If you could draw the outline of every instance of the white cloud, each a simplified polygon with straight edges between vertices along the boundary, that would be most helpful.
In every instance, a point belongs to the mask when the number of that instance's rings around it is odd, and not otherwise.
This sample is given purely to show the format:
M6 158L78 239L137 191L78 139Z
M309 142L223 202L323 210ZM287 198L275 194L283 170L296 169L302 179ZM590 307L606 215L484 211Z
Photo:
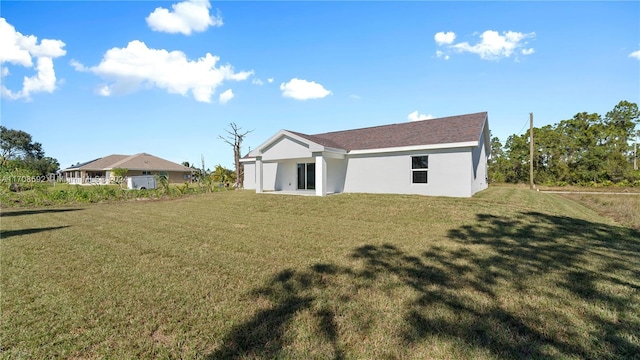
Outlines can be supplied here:
M233 91L230 88L219 95L219 101L221 104L225 104L226 103L234 97Z
M1 71L0 69L0 76L5 76L9 75L9 69L6 67L0 67Z
M640 60L640 50L637 50L635 51L630 54L629 53L629 57L634 58Z
M445 60L449 60L450 58L450 56L449 55L445 55L442 51L438 50L436 52L436 56L439 58L444 58Z
M496 60L502 57L510 57L516 49L520 48L524 45L523 40L525 39L534 37L536 33L530 33L526 34L518 32L508 31L501 34L496 31L491 30L487 30L480 35L481 41L475 45L471 45L467 42L459 43L451 46L455 49L461 52L469 52L479 55L481 59L488 60ZM526 51L531 53L535 50L531 48Z
M33 56L41 58L43 57L50 58L54 58L66 55L66 50L62 49L66 44L60 40L42 39L39 45L36 44L37 38L33 36L28 37L33 43L31 47L30 51Z
M439 32L435 34L434 38L437 44L440 45L446 45L451 44L455 40L456 36L454 32Z
M274 78L269 78L267 79L268 83L273 83L274 82Z
M279 86L283 93L283 96L299 100L323 98L333 93L325 89L322 85L312 81L308 81L296 78L292 78L288 83L283 83Z
M188 60L183 52L148 48L142 41L134 40L129 43L126 48L112 48L105 53L100 64L87 69L75 60L72 65L78 70L86 69L113 83L98 90L99 94L106 96L131 92L143 87L154 87L165 89L170 93L185 95L190 91L198 102L209 102L217 87L226 80L243 81L253 74L253 71L244 71L236 73L231 65L216 66L219 58L208 53L203 57L196 60Z
M360 96L356 94L352 94L348 96L351 98L357 100L361 99L361 96Z
M76 71L84 72L85 71L90 71L85 66L74 59L71 59L69 63Z
M0 63L8 62L14 65L20 65L25 67L29 67L33 66L32 57L29 51L29 38L36 38L33 36L25 36L15 30L15 28L7 22L4 18L0 18Z
M518 53L517 51L521 49L520 54L525 55L531 55L536 51L532 48L524 48L527 43L526 39L535 38L535 32L525 33L509 31L500 33L493 30L488 30L480 34L474 33L473 36L480 36L480 41L473 45L468 42L461 42L454 45L455 35L453 32L448 33L440 32L435 35L435 41L440 46L444 46L448 49L459 52L467 52L479 55L481 59L488 60L497 60L504 57L509 57ZM449 59L449 55L441 50L436 50L436 56L440 58ZM516 55L516 61L518 60Z
M219 13L215 16L210 15L209 10L212 4L207 0L188 0L171 5L173 11L160 7L156 8L146 19L148 26L155 31L171 33L181 33L185 35L189 35L193 32L203 32L210 26L214 26L219 27L223 25L223 21Z
M427 115L423 114L419 114L419 112L417 111L411 112L413 113L408 114L408 120L411 121L427 120L435 118L434 117L434 116L430 114Z
M264 85L264 83L261 79L255 78L253 79L252 80L252 84L258 85L260 86Z
M36 36L32 35L25 36L19 32L10 24L4 18L0 18L0 65L6 63L23 66L29 68L34 67L33 61L33 57L37 58L35 68L37 75L23 78L23 88L17 92L7 89L3 84L0 88L0 93L4 96L11 99L22 99L30 100L33 93L44 92L52 93L56 88L56 78L53 63L53 58L64 56L67 52L63 48L66 44L60 40L46 39L42 39L39 44ZM9 70L6 66L2 68L2 77L9 75Z
M100 95L105 96L110 96L111 94L111 88L107 85L106 85L97 89L97 93Z

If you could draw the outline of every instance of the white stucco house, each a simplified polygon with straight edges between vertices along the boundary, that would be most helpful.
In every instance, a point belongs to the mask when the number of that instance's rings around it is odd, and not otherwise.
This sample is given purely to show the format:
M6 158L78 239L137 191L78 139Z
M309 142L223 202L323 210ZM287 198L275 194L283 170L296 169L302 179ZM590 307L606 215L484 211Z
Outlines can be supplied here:
M490 136L487 112L471 114L311 135L285 130L281 130L241 159L244 165L244 189L254 189L259 193L268 191L298 192L320 196L335 193L384 193L458 197L469 197L488 186L487 175L487 162L490 155Z

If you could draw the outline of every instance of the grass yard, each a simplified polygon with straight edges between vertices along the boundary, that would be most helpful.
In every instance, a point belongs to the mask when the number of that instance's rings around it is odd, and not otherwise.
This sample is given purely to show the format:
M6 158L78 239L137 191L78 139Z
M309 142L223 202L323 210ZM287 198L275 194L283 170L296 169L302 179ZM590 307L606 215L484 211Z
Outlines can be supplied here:
M611 218L622 224L640 231L640 195L630 195L588 194L562 194L562 196L579 202L593 209L599 213Z
M434 198L415 196L347 194L321 198L268 195L244 191L219 192L163 201L133 201L62 208L2 210L1 219L1 358L169 358L238 359L274 358L317 359L501 359L505 358L624 359L638 357L640 347L640 232L602 217L571 199L516 188L494 187L470 199Z

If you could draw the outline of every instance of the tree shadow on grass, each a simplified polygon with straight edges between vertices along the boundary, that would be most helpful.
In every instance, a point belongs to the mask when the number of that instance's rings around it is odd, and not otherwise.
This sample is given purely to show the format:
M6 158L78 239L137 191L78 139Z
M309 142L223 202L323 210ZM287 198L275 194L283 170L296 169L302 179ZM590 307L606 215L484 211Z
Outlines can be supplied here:
M473 252L445 251L440 248L424 253L422 257L414 257L408 256L394 245L386 244L381 246L367 246L357 249L353 256L365 260L365 267L383 277L393 274L402 282L416 291L417 297L409 302L408 311L403 315L407 326L402 330L405 341L411 344L417 344L428 338L436 337L464 344L464 346L488 351L501 358L538 358L547 356L543 348L551 346L565 353L575 354L585 357L586 353L580 348L569 343L560 342L529 325L527 321L515 315L498 305L501 300L494 292L493 270L484 273L481 268L471 264L457 264L458 256L474 257ZM474 289L479 295L473 295Z
M308 311L317 325L314 336L332 345L322 358L362 357L358 353L348 356L343 344L354 335L341 332L336 322L336 310L348 317L347 308L367 301L356 291L348 294L348 289L367 287L382 292L403 290L402 323L394 325L402 340L395 353L412 357L411 349L433 340L448 341L459 347L501 358L631 358L640 353L637 332L640 326L637 310L640 306L637 294L640 289L640 233L630 229L535 212L523 212L505 219L490 214L478 214L476 224L450 230L448 243L444 245L433 244L417 256L392 244L366 245L354 249L348 258L354 263L348 267L331 264L317 264L302 270L284 270L277 274L266 284L250 293L257 299L267 299L269 305L228 332L217 351L209 355L210 359L231 358L274 358L290 356L291 338L286 334L293 327L300 312ZM379 284L396 284L384 289ZM407 288L415 295L406 297ZM335 299L337 293L348 295Z
M528 348L523 346L512 347L495 336L485 334L483 342L491 349L503 349L497 353L511 357L549 357L549 346L564 355L576 355L582 358L631 358L640 354L640 343L635 334L640 326L636 308L640 305L636 294L640 289L640 233L632 229L591 222L584 220L535 212L523 212L506 220L492 215L482 214L477 216L477 225L463 227L449 231L449 237L459 243L486 250L485 255L480 255L478 250L465 258L475 276L470 281L471 286L479 286L478 282L492 284L500 281L512 284L520 296L525 297L533 292L529 286L537 279L548 277L546 297L558 297L564 292L567 300L580 307L584 314L578 318L570 318L560 309L535 309L540 312L527 319L522 317L497 322L507 328L506 333L514 332L529 344ZM561 329L565 334L544 332L550 328L540 321L548 321L553 318L557 324L564 322L569 329ZM481 314L488 319L507 319L511 316L500 307L495 313ZM441 263L448 255L428 250L424 255L428 257L437 257ZM582 322L587 330L570 329L571 323L578 324ZM532 293L537 296L541 295L538 289ZM526 324L537 324L534 329Z
M68 208L64 209L48 209L28 210L6 211L0 211L0 217L22 216L23 215L44 214L48 213L69 212L83 210L85 210L81 208Z
M311 309L316 300L315 296L310 295L310 290L321 290L327 287L323 276L335 274L337 270L336 266L325 264L316 264L307 271L284 270L277 274L263 287L254 290L251 295L257 298L266 298L273 305L267 309L260 310L247 321L233 328L224 339L222 347L206 358L215 359L254 358L279 358L287 342L285 334L295 315L301 311ZM325 338L333 344L334 350L334 359L343 359L342 352L337 343L337 330L335 325L333 311L322 307L313 313L317 321L320 336Z
M66 225L65 226L47 227L38 228L34 228L15 230L10 230L8 231L4 230L0 231L0 239L4 240L10 237L22 235L26 235L31 234L47 231L55 230L65 228L70 226Z

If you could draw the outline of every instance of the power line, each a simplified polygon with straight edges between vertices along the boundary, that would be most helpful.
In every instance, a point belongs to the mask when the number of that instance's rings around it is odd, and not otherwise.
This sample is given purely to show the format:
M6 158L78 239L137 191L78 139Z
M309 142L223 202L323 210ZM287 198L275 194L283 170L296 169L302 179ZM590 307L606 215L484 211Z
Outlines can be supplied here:
M529 119L527 119L518 133L515 134L520 135L529 122Z

